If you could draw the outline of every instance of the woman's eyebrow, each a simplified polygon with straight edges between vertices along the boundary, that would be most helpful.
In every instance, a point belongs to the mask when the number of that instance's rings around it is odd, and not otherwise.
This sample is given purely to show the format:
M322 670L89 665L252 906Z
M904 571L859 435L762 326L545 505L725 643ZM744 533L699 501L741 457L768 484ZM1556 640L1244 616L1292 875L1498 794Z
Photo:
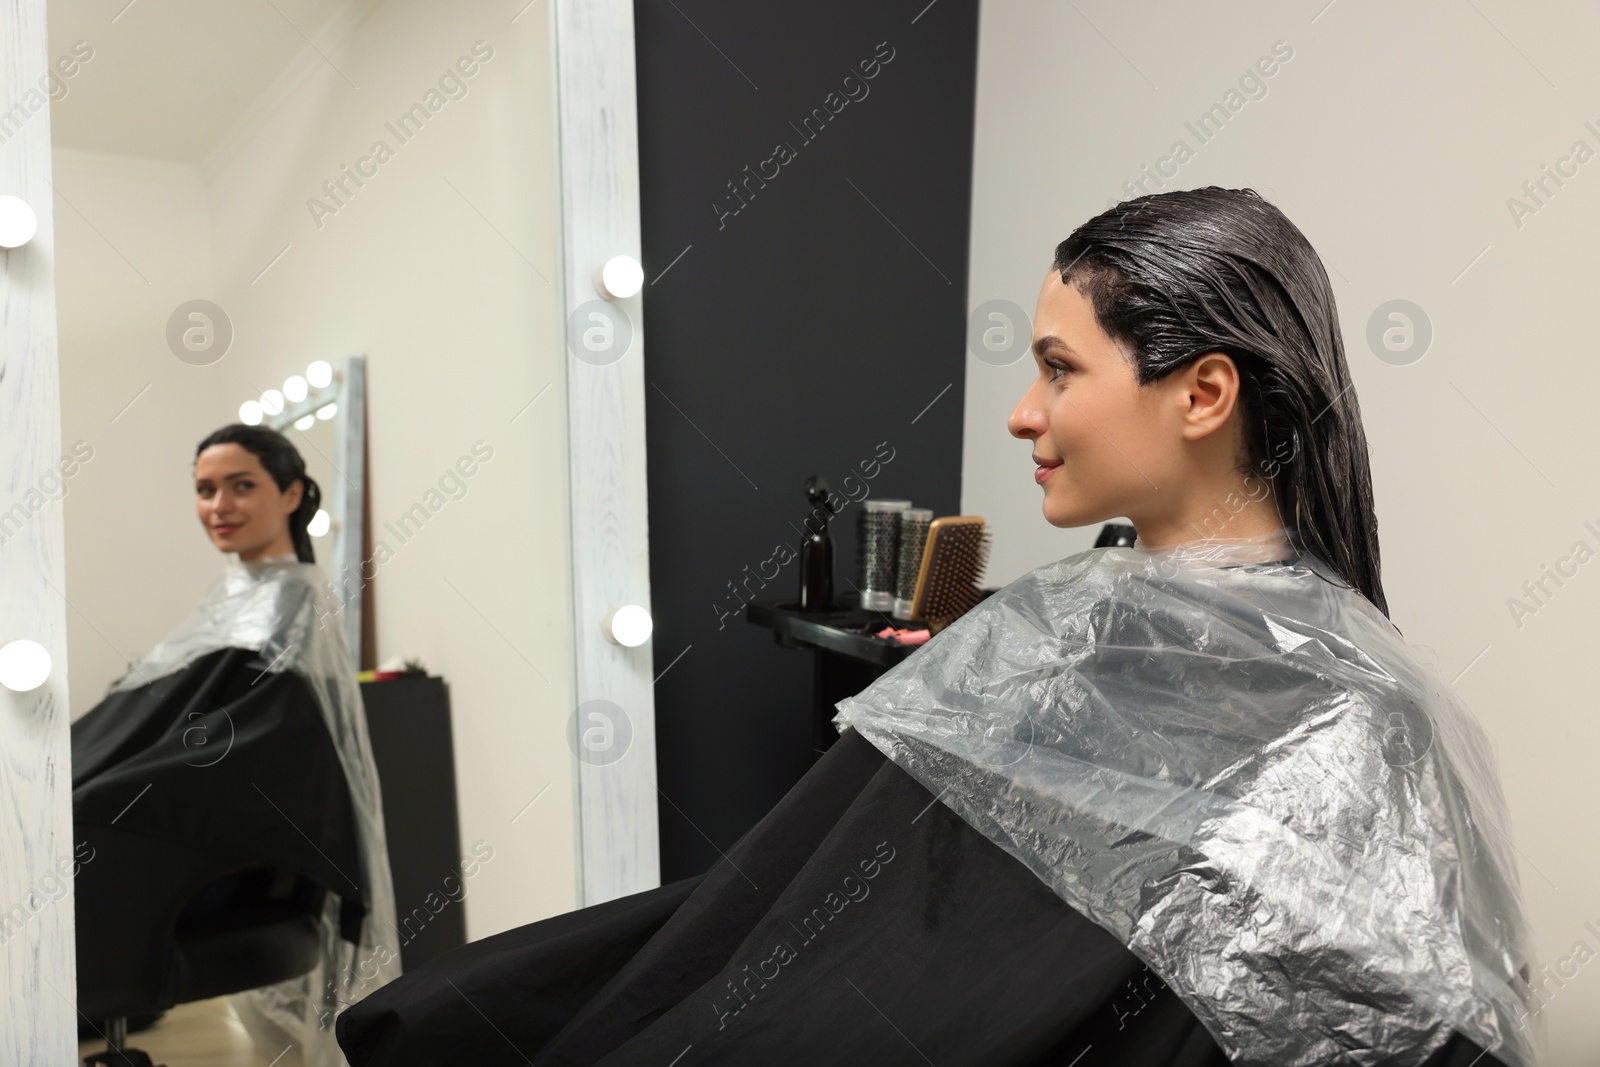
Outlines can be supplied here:
M1033 344L1034 353L1041 358L1052 351L1058 350L1066 355L1076 357L1076 353L1064 341L1053 335L1046 335L1035 340Z

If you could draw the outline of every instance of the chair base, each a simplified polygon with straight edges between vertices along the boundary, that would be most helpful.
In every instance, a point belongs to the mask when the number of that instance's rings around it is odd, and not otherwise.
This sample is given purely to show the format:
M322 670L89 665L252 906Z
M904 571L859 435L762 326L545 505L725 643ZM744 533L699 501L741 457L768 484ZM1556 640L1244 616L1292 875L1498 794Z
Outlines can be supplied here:
M85 1067L158 1067L146 1052L125 1047L129 1022L124 1016L107 1020L105 1036L107 1040L107 1049L84 1057Z
M126 1033L132 1035L148 1030L166 1015L166 1011L162 1010L126 1016ZM97 1025L81 1015L78 1030L78 1039L81 1043L106 1036ZM103 1019L100 1025L104 1025Z
M140 1050L125 1048L121 1050L109 1049L86 1056L84 1060L86 1067L157 1067L148 1054Z

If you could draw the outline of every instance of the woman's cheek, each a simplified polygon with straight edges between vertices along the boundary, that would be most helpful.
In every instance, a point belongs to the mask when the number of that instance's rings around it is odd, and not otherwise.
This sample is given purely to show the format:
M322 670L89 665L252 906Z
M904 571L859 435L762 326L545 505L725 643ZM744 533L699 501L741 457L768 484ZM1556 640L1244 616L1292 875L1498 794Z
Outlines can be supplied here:
M1069 454L1069 450L1077 450L1078 427L1085 421L1085 414L1064 395L1059 396L1051 407L1050 430L1050 439L1057 448L1057 454L1064 457Z

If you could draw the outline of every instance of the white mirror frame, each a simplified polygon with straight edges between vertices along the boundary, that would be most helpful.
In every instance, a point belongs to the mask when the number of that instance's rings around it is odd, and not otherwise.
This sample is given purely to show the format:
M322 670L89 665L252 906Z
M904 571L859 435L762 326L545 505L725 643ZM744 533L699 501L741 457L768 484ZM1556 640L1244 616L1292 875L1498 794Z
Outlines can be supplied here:
M615 301L632 322L632 346L620 359L600 366L578 360L566 346L575 708L602 699L617 707L629 732L629 749L613 762L575 760L575 810L579 811L577 871L579 905L598 903L660 885L651 641L632 649L607 641L601 626L607 614L624 604L650 606L646 476L642 296ZM612 256L625 254L641 260L635 67L632 0L557 0L554 4L562 257L560 287L563 331L575 308L598 297L593 278ZM581 737L573 737L574 752L582 752Z
M26 200L39 219L36 234L26 245L0 253L0 371L0 585L0 643L26 637L46 646L54 666L43 686L24 693L0 690L0 933L0 1064L76 1062L75 966L72 898L51 889L70 879L72 864L69 704L67 698L66 600L63 512L59 499L30 512L24 496L61 458L60 406L54 273L53 198L48 100L38 90L48 72L46 0L13 0L0 18L0 116L5 116L4 141L0 146L0 193Z
M632 321L634 344L620 360L600 367L567 358L568 441L575 705L606 699L623 711L630 731L629 749L610 763L575 759L579 902L591 904L659 885L652 663L651 643L630 649L605 640L600 623L619 604L650 605L641 301L637 295L618 302ZM75 956L70 899L47 892L72 860L63 515L58 502L50 502L0 540L0 640L27 637L44 644L55 663L49 680L29 693L0 692L0 797L0 923L24 909L0 941L0 1063L70 1063L76 1059ZM24 198L38 215L38 232L26 246L0 253L4 274L0 390L0 477L8 507L60 457L60 405L54 279L49 105L36 88L48 70L46 0L13 0L0 24L0 115L26 110L0 146L0 192ZM554 0L563 259L560 277L563 317L594 296L592 280L599 266L618 253L641 258L632 0Z

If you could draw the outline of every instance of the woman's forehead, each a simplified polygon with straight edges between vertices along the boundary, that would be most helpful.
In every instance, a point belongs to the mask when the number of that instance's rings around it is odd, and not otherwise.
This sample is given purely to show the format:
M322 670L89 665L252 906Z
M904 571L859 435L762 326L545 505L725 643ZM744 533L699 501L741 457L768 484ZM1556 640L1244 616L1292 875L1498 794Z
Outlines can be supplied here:
M1033 342L1034 353L1042 358L1055 349L1061 355L1075 355L1081 358L1094 358L1108 354L1115 348L1114 342L1099 325L1092 304L1075 285L1063 284L1053 271L1042 286L1034 319Z
M203 468L208 475L227 478L259 473L262 469L259 459L247 449L232 441L209 446L196 457L195 468L198 475Z

